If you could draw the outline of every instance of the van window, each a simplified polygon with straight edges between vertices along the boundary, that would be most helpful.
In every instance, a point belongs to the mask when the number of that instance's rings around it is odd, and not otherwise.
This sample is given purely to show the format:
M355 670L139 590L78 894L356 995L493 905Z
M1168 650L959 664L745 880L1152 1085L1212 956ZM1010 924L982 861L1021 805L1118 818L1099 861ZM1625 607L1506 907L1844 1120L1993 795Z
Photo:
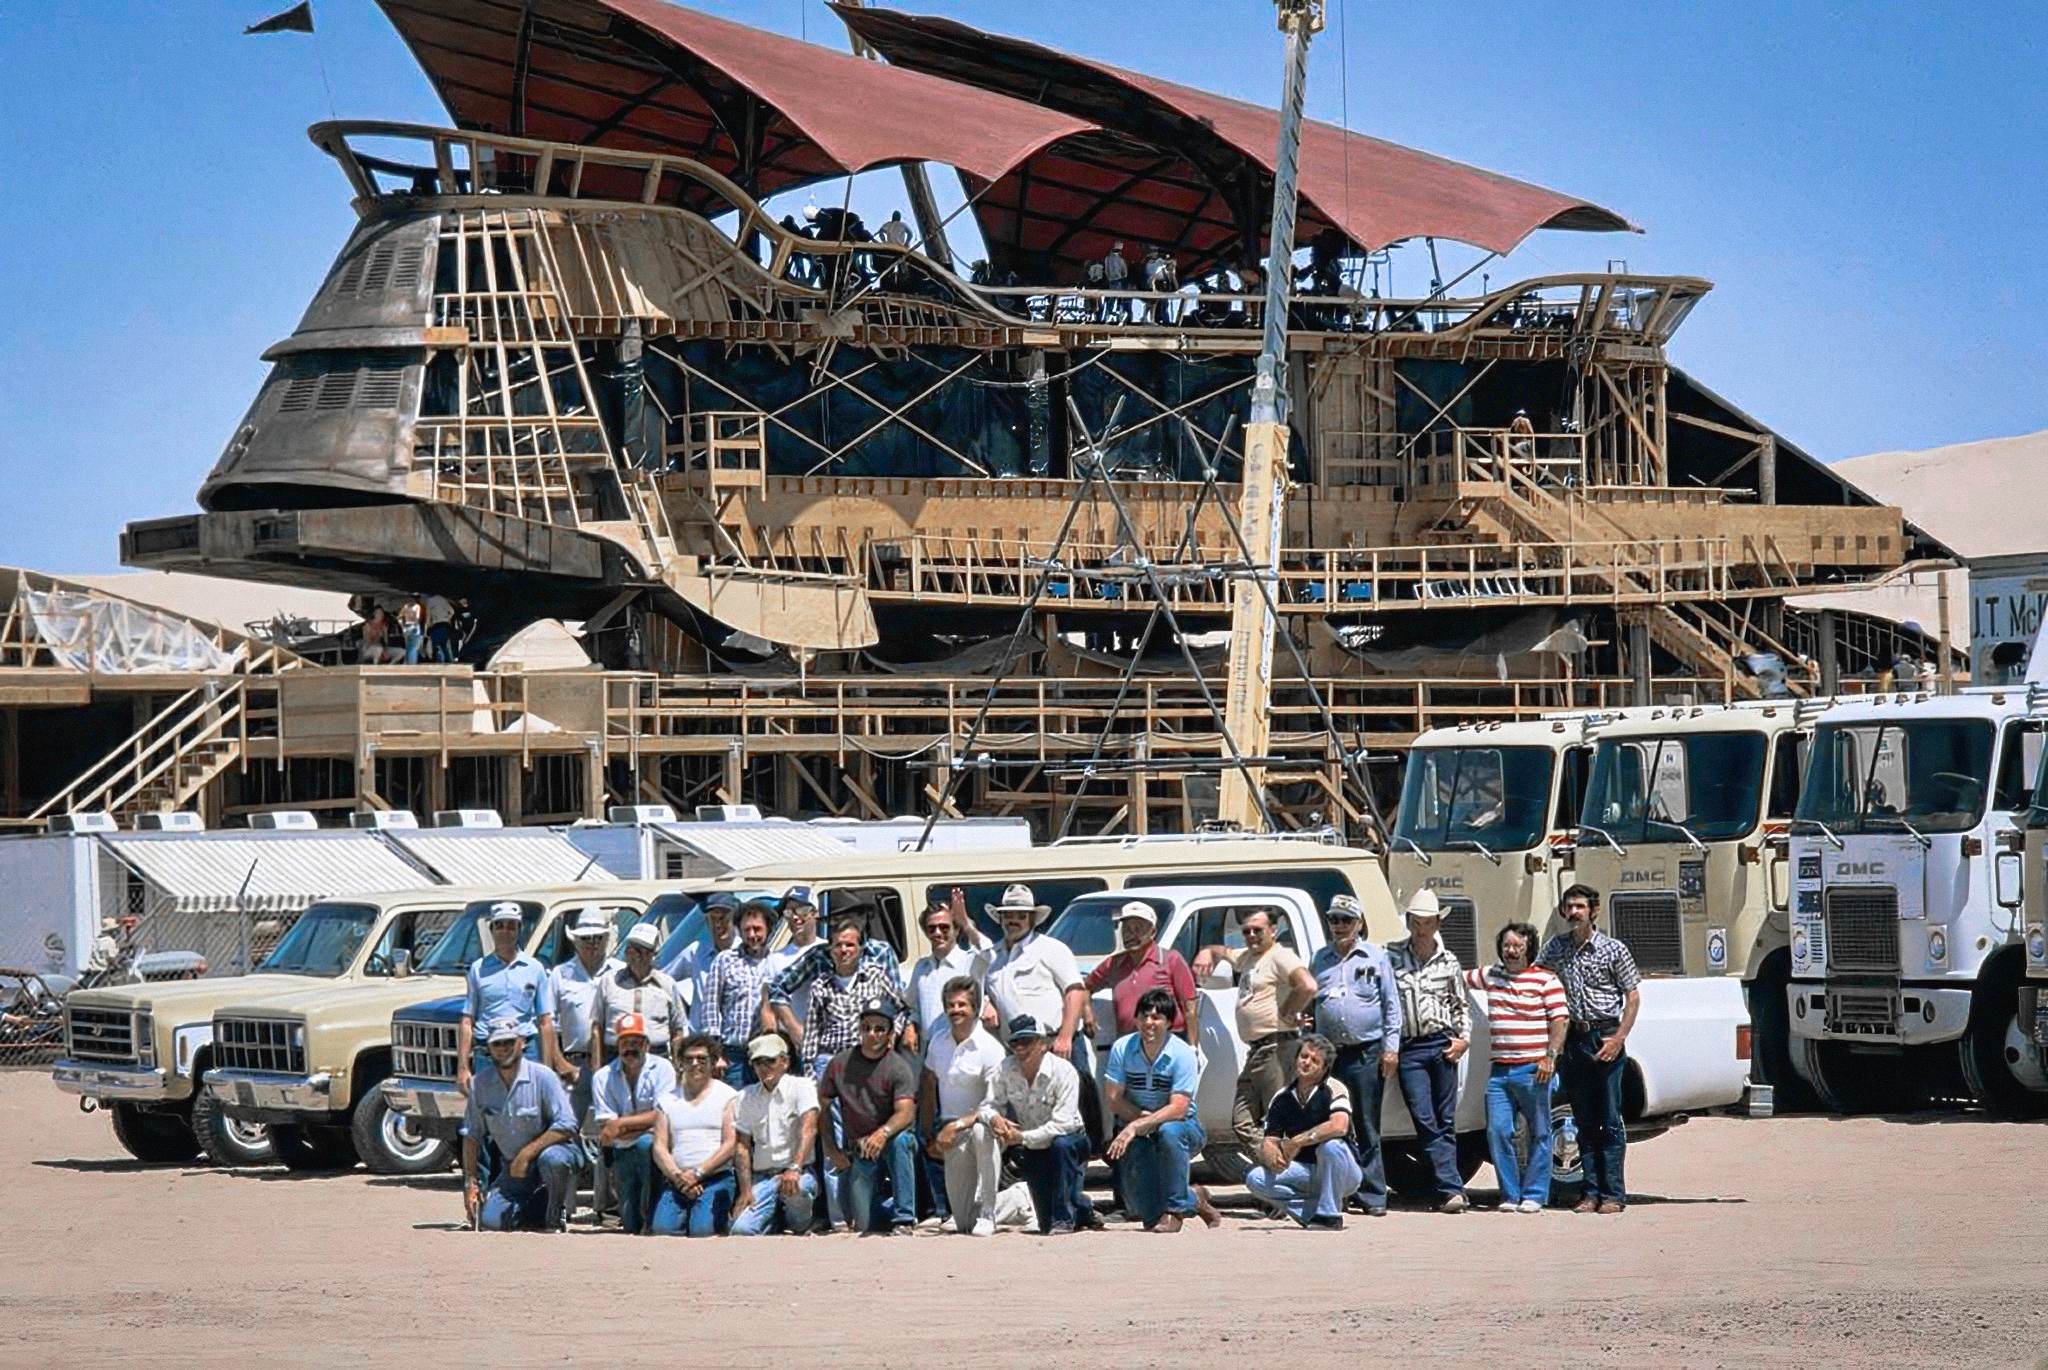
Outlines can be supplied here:
M1264 904L1244 904L1204 908L1186 922L1174 941L1173 948L1191 963L1202 946L1221 945L1233 951L1246 945L1241 930L1243 919L1253 911L1264 910L1273 916L1276 940L1291 950L1299 951L1295 928L1287 910Z
M1318 910L1325 908L1335 894L1356 896L1357 892L1342 871L1330 868L1289 867L1276 870L1221 870L1174 873L1144 873L1131 875L1124 883L1138 886L1249 885L1296 889L1307 895Z
M395 916L364 962L364 975L386 977L394 975L397 952L407 952L414 967L418 966L427 953L454 922L461 910L454 908L406 911Z
M1003 935L1000 923L986 912L987 906L998 903L1007 884L1018 882L1008 880L957 886L950 882L935 882L922 887L919 913L928 908L935 897L946 898L956 886L962 890L970 916L990 942L1001 942ZM1106 881L1098 878L1070 878L1028 880L1037 901L1050 909L1046 924L1057 918L1071 901L1083 895L1104 891L1108 888Z
M1806 757L1807 736L1790 730L1779 735L1774 745L1767 814L1768 818L1789 820L1795 813Z
M829 938L831 923L839 917L850 916L862 919L864 938L883 941L891 946L899 960L906 959L908 948L907 925L900 895L893 887L823 889L818 895L822 923L821 934Z
M1116 918L1123 906L1132 900L1122 895L1086 895L1071 902L1045 929L1048 935L1064 943L1078 956L1108 956L1120 950L1121 944ZM1146 896L1141 900L1153 909L1163 929L1174 908L1171 900L1162 897Z

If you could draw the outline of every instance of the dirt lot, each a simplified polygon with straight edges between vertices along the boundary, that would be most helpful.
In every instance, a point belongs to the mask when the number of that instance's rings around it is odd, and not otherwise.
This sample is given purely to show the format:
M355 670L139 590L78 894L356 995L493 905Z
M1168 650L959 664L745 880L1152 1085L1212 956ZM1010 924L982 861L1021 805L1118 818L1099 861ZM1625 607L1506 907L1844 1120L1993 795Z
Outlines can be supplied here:
M12 1258L0 1299L0 1364L42 1366L67 1353L106 1363L316 1364L531 1365L589 1362L737 1366L824 1361L863 1366L924 1365L970 1355L976 1365L1331 1364L1369 1357L1390 1365L1864 1365L2048 1367L2047 1127L1966 1118L1702 1120L1631 1151L1632 1209L1622 1218L1402 1212L1331 1235L1244 1216L1168 1239L1125 1228L1053 1241L1008 1231L984 1242L922 1230L914 1237L664 1241L582 1232L561 1236L477 1236L462 1230L454 1181L419 1182L136 1166L117 1149L104 1117L82 1115L36 1071L0 1071L0 1244Z

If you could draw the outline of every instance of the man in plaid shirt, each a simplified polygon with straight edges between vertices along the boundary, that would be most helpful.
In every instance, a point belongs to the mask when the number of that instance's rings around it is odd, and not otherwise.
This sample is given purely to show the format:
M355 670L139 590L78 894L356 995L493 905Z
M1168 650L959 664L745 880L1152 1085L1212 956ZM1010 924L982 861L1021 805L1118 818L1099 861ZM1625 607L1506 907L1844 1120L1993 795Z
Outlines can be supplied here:
M762 988L774 965L766 948L773 917L771 905L754 900L740 909L736 919L740 943L717 954L703 977L703 997L699 1007L703 1030L722 1039L725 1045L726 1083L737 1089L756 1082L744 1047L756 1024L762 999Z
M814 952L767 981L765 994L780 1025L798 1041L804 1063L815 1077L835 1053L858 1045L861 1005L875 999L887 999L900 1006L904 998L895 956L883 943L863 942L860 921L849 917L836 920L825 944L821 971L813 963ZM806 1022L799 1024L788 1004L788 994L808 980L812 983ZM898 1008L897 1032L909 1022L909 1013ZM879 959L871 951L878 946L884 950Z
M1558 1071L1574 1116L1585 1173L1585 1194L1576 1213L1620 1214L1627 1206L1623 1170L1626 1143L1622 1107L1626 1039L1640 1010L1639 972L1627 945L1595 928L1601 895L1587 885L1575 884L1562 893L1559 909L1570 929L1548 941L1537 962L1555 971L1563 982L1570 1022Z

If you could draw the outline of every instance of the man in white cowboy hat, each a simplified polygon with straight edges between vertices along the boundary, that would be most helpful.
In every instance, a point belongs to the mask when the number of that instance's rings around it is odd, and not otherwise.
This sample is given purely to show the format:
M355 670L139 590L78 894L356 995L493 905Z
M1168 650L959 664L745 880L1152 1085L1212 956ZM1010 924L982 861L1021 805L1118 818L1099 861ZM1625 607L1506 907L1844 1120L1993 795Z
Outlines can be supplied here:
M1087 1075L1085 1034L1083 1030L1088 1011L1087 990L1073 953L1064 943L1037 932L1038 925L1051 913L1049 906L1038 902L1029 885L1013 884L1006 887L1000 901L984 908L1003 928L1003 941L988 965L983 1019L992 1029L1027 1014L1052 1028L1052 1050Z
M587 1116L591 1103L590 1055L594 1008L599 981L611 966L606 954L611 928L600 907L584 906L569 930L575 954L549 971L554 995L560 1060L557 1069L569 1087L578 1118Z
M1470 1017L1461 964L1439 937L1443 910L1434 892L1425 888L1412 898L1404 912L1410 937L1389 944L1387 952L1400 994L1402 1024L1398 1068L1399 1085L1416 1128L1418 1143L1432 1169L1441 1212L1464 1213L1468 1204L1458 1167L1455 1117L1458 1094L1457 1064L1469 1045Z
M555 1007L553 985L546 968L519 946L527 924L528 907L517 900L506 899L490 904L484 919L493 949L468 966L460 1037L472 1046L476 1061L468 1051L457 1056L457 1086L467 1093L475 1064L480 1069L485 1050L487 1025L507 1018L518 1024L527 1043L540 1042L540 1058L554 1067L561 1059L554 1026Z

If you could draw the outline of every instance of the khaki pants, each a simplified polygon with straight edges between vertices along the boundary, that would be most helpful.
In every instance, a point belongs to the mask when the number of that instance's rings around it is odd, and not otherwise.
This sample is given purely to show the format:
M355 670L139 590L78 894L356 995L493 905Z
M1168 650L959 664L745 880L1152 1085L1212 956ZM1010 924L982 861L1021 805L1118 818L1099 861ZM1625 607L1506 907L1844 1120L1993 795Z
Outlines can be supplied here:
M993 1221L1000 1171L1000 1150L992 1129L986 1123L976 1121L957 1132L954 1144L944 1154L945 1187L952 1218L959 1233L970 1233L979 1220Z
M1265 1116L1272 1099L1288 1084L1299 1039L1298 1035L1278 1039L1268 1038L1250 1048L1238 1079L1233 1108L1233 1130L1239 1145L1248 1151L1255 1162L1264 1139Z

